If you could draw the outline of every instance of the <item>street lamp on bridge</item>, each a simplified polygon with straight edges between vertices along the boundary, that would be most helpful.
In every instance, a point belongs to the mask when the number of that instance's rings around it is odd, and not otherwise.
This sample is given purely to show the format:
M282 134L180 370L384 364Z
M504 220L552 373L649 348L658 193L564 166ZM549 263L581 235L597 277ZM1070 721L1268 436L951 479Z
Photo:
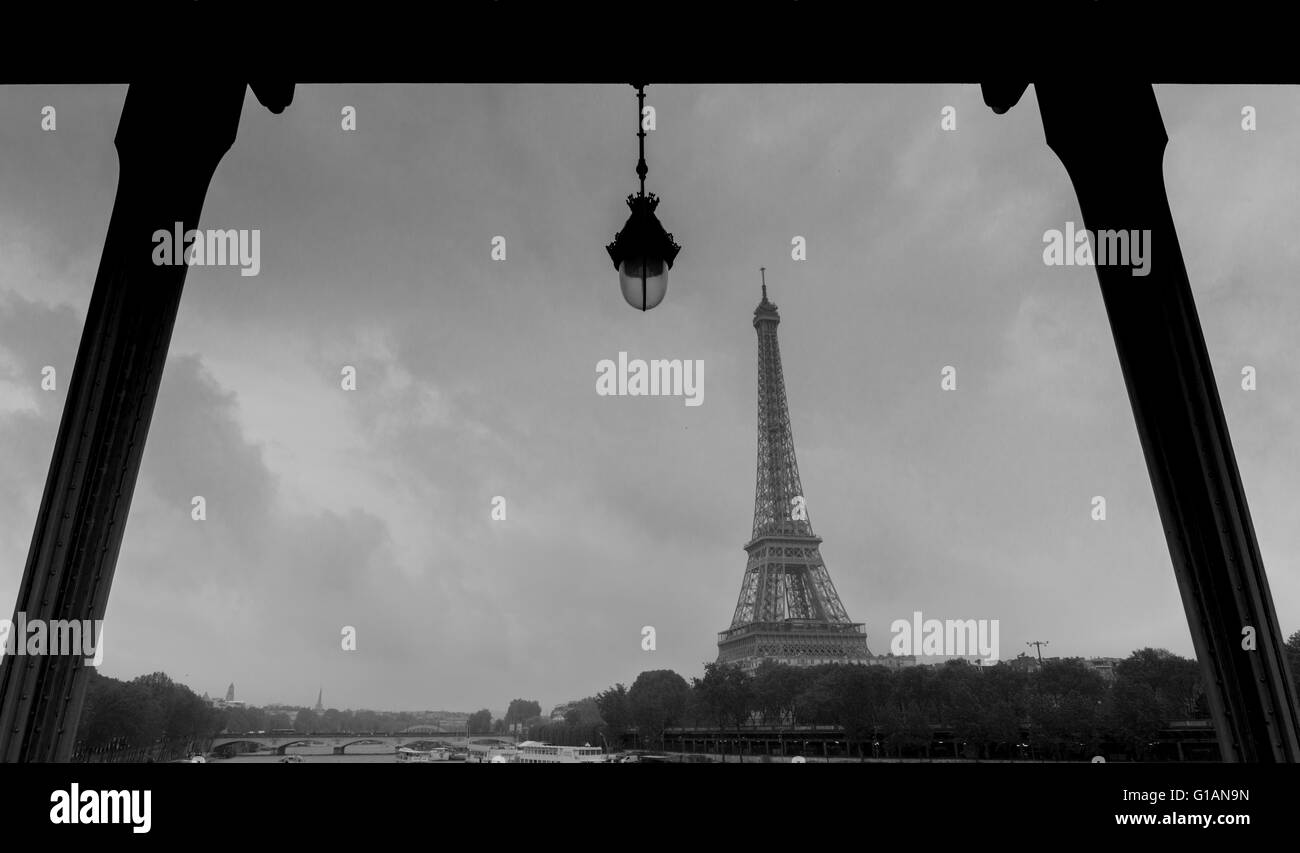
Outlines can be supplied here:
M659 201L656 195L645 193L645 180L648 170L645 155L645 141L644 84L634 84L637 90L638 106L638 134L640 155L636 170L641 183L638 194L628 196L627 201L631 213L623 228L606 248L618 272L622 295L630 305L643 311L656 307L666 295L668 272L681 248L664 228L654 213Z

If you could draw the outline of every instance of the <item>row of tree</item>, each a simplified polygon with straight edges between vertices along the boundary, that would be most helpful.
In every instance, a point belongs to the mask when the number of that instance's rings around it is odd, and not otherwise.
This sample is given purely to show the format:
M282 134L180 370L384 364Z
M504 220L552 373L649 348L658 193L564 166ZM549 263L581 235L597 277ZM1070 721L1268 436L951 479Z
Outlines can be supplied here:
M1170 721L1207 719L1208 714L1198 663L1163 650L1146 648L1135 652L1117 665L1110 680L1079 659L1050 660L1037 667L1023 655L1015 661L977 668L962 661L892 670L881 667L835 666L800 668L765 662L752 677L717 663L706 664L703 676L689 681L670 669L641 672L630 688L620 683L585 701L589 714L570 713L563 722L535 720L527 726L528 737L559 744L604 743L663 747L666 728L699 727L738 732L749 726L831 725L842 727L849 743L871 744L873 752L901 755L905 751L928 752L937 729L968 745L976 755L988 757L999 744L1016 744L1027 735L1046 756L1059 756L1072 746L1082 752L1118 745L1140 758ZM1290 636L1285 647L1294 682L1300 686L1300 630Z
M621 683L569 706L562 722L543 717L537 700L514 699L501 720L485 708L469 716L470 734L514 733L558 744L604 743L614 747L631 741L662 748L666 728L692 726L737 731L747 726L832 725L842 727L849 742L878 744L887 754L928 747L937 727L987 755L996 744L1018 741L1024 732L1050 752L1070 743L1092 748L1102 743L1129 744L1138 756L1169 720L1204 719L1207 715L1198 664L1164 650L1141 649L1116 665L1114 680L1107 680L1079 659L1048 660L1037 670L1020 660L978 668L961 661L893 670L874 666L793 667L766 662L751 676L715 663L705 665L703 676L689 681L670 669L642 672L628 688ZM223 731L401 731L428 722L426 715L404 712L299 709L293 718L283 711L251 707L217 708L160 672L123 682L93 672L77 735L81 753L203 740ZM1300 631L1287 640L1288 663L1300 685Z
M468 730L470 734L477 735L517 733L531 724L535 724L541 720L541 705L535 700L527 700L515 698L510 702L504 718L494 718L489 709L482 709L471 714L468 719Z
M831 666L799 668L765 662L752 677L716 663L706 664L703 677L687 680L671 670L643 671L629 688L619 683L596 696L601 732L611 742L625 742L632 734L640 743L662 746L665 729L684 725L736 730L746 725L841 725L850 741L879 743L886 753L918 748L928 751L935 729L947 730L955 740L970 742L982 756L998 743L1015 743L1025 732L1051 755L1072 744L1095 750L1102 743L1127 745L1136 757L1146 753L1148 745L1170 721L1206 719L1208 714L1198 663L1163 650L1147 648L1134 652L1116 666L1110 681L1079 659L1050 660L1035 668L1022 654L1016 661L978 668L961 661L893 670L872 666ZM1285 648L1294 683L1300 688L1300 633L1290 635ZM574 731L568 742L588 736L586 731Z
M248 706L215 707L186 686L159 672L124 681L106 677L92 670L78 730L77 754L89 756L107 752L148 749L164 744L202 744L221 732L241 733L292 729L297 732L398 732L431 722L425 713L327 709L319 713L307 708L285 710ZM476 734L505 733L509 722L521 724L541 713L537 704L517 700L506 720L494 718L487 708L469 717L469 731Z
M834 725L842 728L850 749L869 743L885 754L902 754L906 750L928 750L937 728L970 745L974 755L987 758L998 744L1016 744L1027 733L1048 756L1060 755L1068 744L1095 750L1102 743L1123 743L1139 756L1170 720L1204 719L1207 714L1197 663L1162 650L1142 649L1117 665L1112 683L1080 659L1048 660L1038 670L1018 662L978 668L958 659L937 667L921 666L892 670L884 667L830 665L805 669L766 662L751 677L728 665L706 664L703 676L689 681L670 669L642 672L629 688L619 683L595 697L608 741L623 742L631 735L644 745L663 746L665 729L687 725L737 733L750 726Z
M77 754L87 756L115 750L167 748L184 753L190 743L201 743L222 727L224 714L184 685L178 684L160 671L125 682L102 676L92 670L78 730Z

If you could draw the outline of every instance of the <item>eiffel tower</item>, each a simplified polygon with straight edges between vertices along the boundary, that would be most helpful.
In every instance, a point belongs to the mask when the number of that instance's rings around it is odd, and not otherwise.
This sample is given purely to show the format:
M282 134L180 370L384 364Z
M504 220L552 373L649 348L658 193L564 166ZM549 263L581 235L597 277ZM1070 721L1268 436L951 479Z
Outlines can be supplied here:
M719 663L736 664L750 672L766 659L795 666L811 666L828 663L870 663L873 657L867 646L864 624L851 622L840 600L820 554L821 538L812 533L796 460L777 337L778 310L767 296L764 273L762 300L754 312L753 324L758 336L758 458L752 538L745 548L749 557L731 627L718 635Z

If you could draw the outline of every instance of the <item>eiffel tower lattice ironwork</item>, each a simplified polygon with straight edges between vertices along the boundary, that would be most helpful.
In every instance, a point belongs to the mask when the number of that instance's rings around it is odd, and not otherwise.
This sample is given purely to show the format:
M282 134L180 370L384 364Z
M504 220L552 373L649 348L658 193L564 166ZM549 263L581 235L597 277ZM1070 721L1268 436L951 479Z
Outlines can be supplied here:
M752 538L745 548L749 557L731 627L718 635L719 663L736 664L749 671L768 659L792 665L809 666L827 663L869 663L873 657L867 646L865 625L851 621L836 591L820 553L821 538L812 533L795 454L777 336L780 319L777 306L768 299L764 277L761 302L753 314L758 340L758 452L755 505Z

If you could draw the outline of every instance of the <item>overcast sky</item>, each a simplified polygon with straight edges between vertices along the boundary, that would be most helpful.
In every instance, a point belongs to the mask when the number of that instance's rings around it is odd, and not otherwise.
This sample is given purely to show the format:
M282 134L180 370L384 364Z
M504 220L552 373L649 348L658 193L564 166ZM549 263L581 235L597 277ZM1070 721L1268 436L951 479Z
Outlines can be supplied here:
M682 245L663 305L643 315L624 304L604 246L626 219L625 196L636 189L635 94L628 86L300 86L288 111L273 117L248 94L238 137L213 178L199 227L261 229L261 274L220 267L191 267L107 611L103 674L124 679L160 669L197 690L257 702L312 703L322 685L327 707L503 709L512 697L537 698L546 710L658 667L698 676L731 618L741 583L754 496L758 267L781 311L780 341L802 481L829 572L851 617L866 623L872 652L888 652L890 622L919 610L928 618L999 619L1003 658L1048 639L1047 655L1120 656L1149 645L1191 656L1191 642L1093 269L1043 266L1043 231L1082 220L1065 170L1045 144L1033 91L1005 117L991 114L975 86L650 86L658 126L648 136L649 190L663 196L658 215ZM1293 88L1158 88L1170 141L1164 173L1279 617L1287 633L1300 629L1300 527L1294 520L1300 478L1300 294L1298 287L1300 93ZM114 136L126 87L0 88L0 610L11 615L118 181ZM618 356L704 360L704 402L595 395L596 363ZM958 391L940 392L942 366L957 367ZM1258 391L1239 389L1244 364L1258 368ZM1240 129L1242 105L1257 107L1258 131ZM58 391L40 390L42 366L57 368ZM357 367L357 391L340 389L342 366ZM57 107L57 130L41 131L41 107ZM207 498L207 521L190 520L193 495ZM1092 496L1106 496L1107 521L1090 519ZM957 108L957 131L939 129L944 105ZM357 628L357 651L340 649L342 626ZM357 107L357 131L340 129L343 106ZM807 261L791 260L792 236L807 238ZM657 628L657 651L641 650L642 626ZM506 521L489 518L494 495L506 497ZM507 260L490 259L495 235L506 237Z

